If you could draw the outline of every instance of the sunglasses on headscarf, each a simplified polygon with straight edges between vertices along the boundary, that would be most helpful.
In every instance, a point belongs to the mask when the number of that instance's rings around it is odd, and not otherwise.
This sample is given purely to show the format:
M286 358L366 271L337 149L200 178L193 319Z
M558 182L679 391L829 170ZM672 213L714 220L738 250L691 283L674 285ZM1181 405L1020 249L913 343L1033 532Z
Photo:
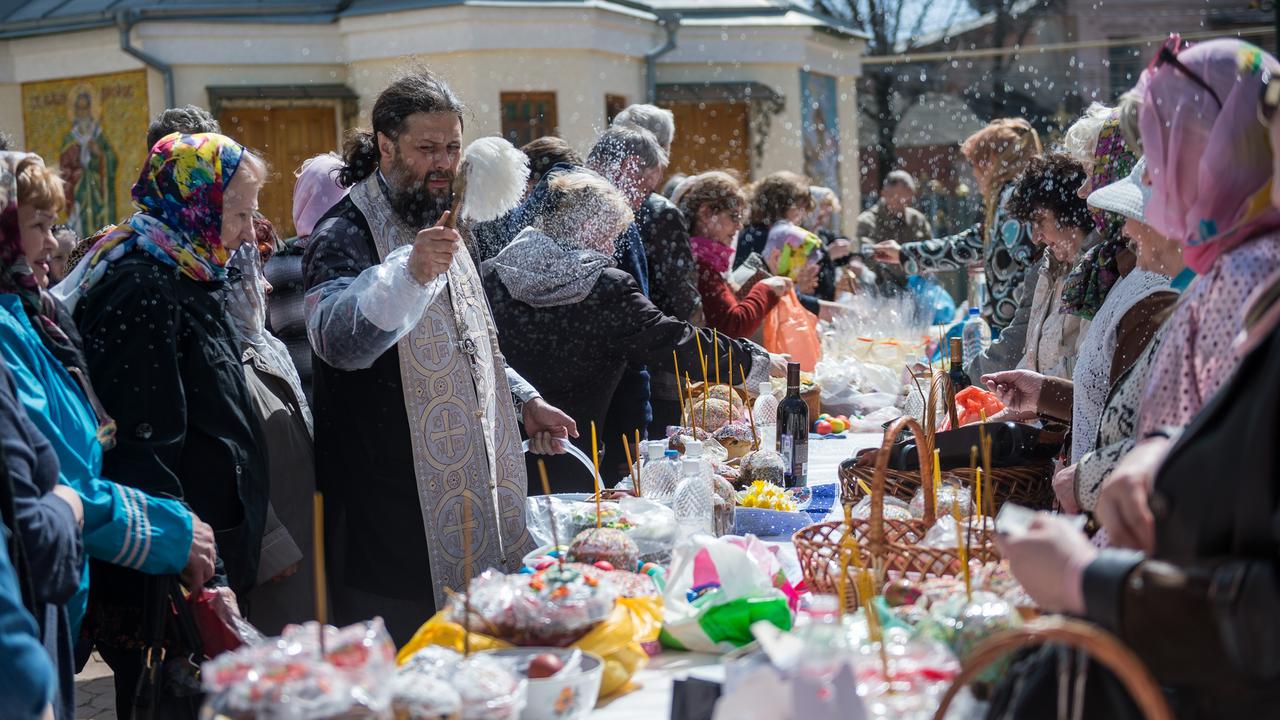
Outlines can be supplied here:
M1168 37L1150 63L1147 69L1152 73L1161 66L1168 64L1184 75L1195 84L1209 93L1221 109L1223 105L1221 98L1212 87L1198 74L1177 59L1177 54L1187 47L1178 33L1173 33Z
M1274 77L1269 71L1263 70L1261 88L1258 109L1258 116L1261 123L1265 126L1269 126L1276 114L1277 109L1280 105L1280 78Z

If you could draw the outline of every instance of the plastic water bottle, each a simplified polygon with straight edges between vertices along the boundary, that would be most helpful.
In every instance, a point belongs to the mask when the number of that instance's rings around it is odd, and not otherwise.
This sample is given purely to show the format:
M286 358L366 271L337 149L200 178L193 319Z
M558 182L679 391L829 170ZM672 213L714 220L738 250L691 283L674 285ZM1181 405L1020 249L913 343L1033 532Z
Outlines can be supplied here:
M970 308L980 308L984 307L987 301L987 285L985 272L985 268L981 265L969 266L968 273L968 295L967 299Z
M962 331L964 364L968 365L991 344L991 331L985 320L980 315L978 307L971 307Z
M714 491L711 483L702 471L702 459L686 457L682 462L682 476L673 501L673 506L680 534L682 538L698 533L714 534Z
M654 442L649 445L650 461L641 468L641 489L645 497L658 502L670 502L674 496L681 476L679 453L675 450L664 450L662 442ZM655 445L658 453L655 458Z
M705 478L710 479L714 473L714 471L709 460L705 454L705 449L703 441L693 440L686 443L684 459L696 459L699 463L700 471Z
M752 410L757 427L770 426L775 424L779 402L773 392L772 382L761 382L759 389L759 393Z

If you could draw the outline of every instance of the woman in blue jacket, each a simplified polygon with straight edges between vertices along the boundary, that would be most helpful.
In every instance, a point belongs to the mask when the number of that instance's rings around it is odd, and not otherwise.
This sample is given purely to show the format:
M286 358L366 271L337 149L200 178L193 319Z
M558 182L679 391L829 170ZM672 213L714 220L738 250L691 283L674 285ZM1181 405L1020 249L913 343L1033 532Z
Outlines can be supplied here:
M89 576L87 564L89 557L154 574L185 574L192 584L202 583L213 573L212 531L178 501L150 496L102 477L103 452L113 444L114 425L102 410L88 381L77 332L55 300L46 291L49 258L56 245L49 230L62 202L62 183L37 156L7 153L0 158L0 353L13 377L13 389L31 424L47 439L58 461L58 483L75 490L83 510L83 553L76 563L79 577L70 596L55 592L42 599L62 608L66 636L55 641L55 646L65 647L77 636L87 605ZM34 539L47 526L36 514L18 512L16 531ZM58 709L61 716L72 689L66 688Z

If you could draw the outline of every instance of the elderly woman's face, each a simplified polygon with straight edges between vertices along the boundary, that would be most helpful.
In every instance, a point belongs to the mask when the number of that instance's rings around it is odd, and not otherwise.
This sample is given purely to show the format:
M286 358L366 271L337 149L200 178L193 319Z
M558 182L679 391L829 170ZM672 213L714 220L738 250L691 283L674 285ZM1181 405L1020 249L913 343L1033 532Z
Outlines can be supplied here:
M48 287L53 253L57 250L58 244L52 233L52 228L56 221L56 217L52 211L19 203L18 210L19 233L21 248L34 277L41 287Z
M1060 222L1053 211L1046 209L1041 209L1032 217L1033 240L1045 246L1058 262L1069 262L1075 259L1083 243L1085 233L1076 227L1064 225Z
M224 192L221 237L222 242L229 252L234 252L244 243L255 244L255 235L253 223L253 214L258 206L258 195L263 180L257 175L256 168L246 166L237 171Z

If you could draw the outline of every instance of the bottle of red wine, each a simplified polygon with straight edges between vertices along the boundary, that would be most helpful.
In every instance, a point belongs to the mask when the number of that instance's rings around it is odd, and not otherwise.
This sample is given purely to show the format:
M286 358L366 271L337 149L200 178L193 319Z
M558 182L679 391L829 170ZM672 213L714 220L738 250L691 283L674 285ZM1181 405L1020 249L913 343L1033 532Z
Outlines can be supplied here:
M951 338L950 343L950 350L951 360L949 374L952 386L952 392L957 393L973 384L968 375L963 370L963 351L961 338Z
M788 363L787 374L787 394L780 403L777 414L777 450L782 457L785 466L784 488L801 488L807 486L809 419L808 407L800 393L800 365L796 363Z

